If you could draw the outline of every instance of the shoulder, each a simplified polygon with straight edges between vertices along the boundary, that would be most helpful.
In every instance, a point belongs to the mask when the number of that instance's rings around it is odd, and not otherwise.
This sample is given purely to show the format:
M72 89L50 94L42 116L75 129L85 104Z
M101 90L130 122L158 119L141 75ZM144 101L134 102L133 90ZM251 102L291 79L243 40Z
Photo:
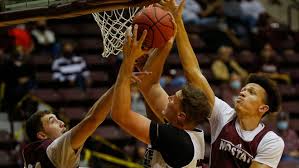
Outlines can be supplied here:
M280 137L275 133L273 131L269 131L262 139L259 144L257 150L257 155L262 154L272 154L273 156L277 154L279 156L283 151L285 145L283 139Z
M271 167L277 167L277 165L278 165L284 149L284 142L281 137L280 137L272 131L269 131L263 138L259 144L257 149L257 153L254 159L256 161L267 165Z
M70 142L71 131L68 131L66 132L62 135L54 140L49 146L47 150L47 151L50 150L57 150L57 148L61 148L61 147L69 144Z
M274 132L273 131L269 131L269 132L265 134L265 135L262 139L259 146L264 146L262 147L270 146L274 146L278 148L282 148L283 150L284 146L284 142L283 139Z
M211 117L212 118L218 115L228 115L230 116L235 113L234 109L224 101L215 96L215 102L213 107L213 111Z

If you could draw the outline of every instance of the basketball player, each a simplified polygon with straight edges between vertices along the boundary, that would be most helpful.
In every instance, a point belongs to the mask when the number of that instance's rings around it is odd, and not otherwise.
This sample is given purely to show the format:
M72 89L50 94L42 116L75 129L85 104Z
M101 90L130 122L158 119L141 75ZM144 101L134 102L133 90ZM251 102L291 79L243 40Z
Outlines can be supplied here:
M66 128L63 121L59 120L55 115L48 111L40 111L33 114L26 122L26 132L31 142L30 144L26 146L23 152L24 163L26 168L34 167L53 168L51 167L64 168L73 168L79 166L80 153L84 144L86 140L104 120L109 112L111 108L112 97L113 93L114 87L111 87L102 97L98 99L86 115L84 119L78 124L70 130L66 132ZM131 77L132 82L139 82L140 80L136 75ZM137 74L141 77L149 74L147 73L140 72Z
M141 49L142 43L146 36L146 31L144 31L142 36L138 42L136 39L138 26L136 25L133 31L133 37L131 38L128 33L126 37L127 41L124 45L124 59L121 66L115 86L111 115L113 120L134 137L147 144L151 144L153 150L146 153L148 160L146 160L145 167L187 167L194 168L200 166L200 161L204 156L204 139L203 132L199 130L194 130L194 128L208 117L211 111L211 106L208 104L206 96L198 89L190 85L188 85L174 95L168 96L159 84L159 79L162 72L163 64L155 71L159 73L152 74L148 77L157 84L148 89L156 90L159 95L151 97L153 102L157 103L161 100L161 104L154 110L161 110L159 111L163 116L163 120L166 120L170 124L158 124L141 115L130 110L131 103L130 94L130 81L128 78L132 72L136 59L144 54L146 52ZM157 52L158 54L154 56L161 59L161 61L156 63L164 62L167 55L168 55L173 43L173 38L161 49ZM150 63L150 58L146 63ZM150 65L157 66L152 64Z
M177 14L185 2L185 0L178 6L175 0L163 0L160 5L169 10L174 16L177 26L177 30L176 40L180 58L187 80L196 86L201 88L208 98L208 102L213 105L213 111L209 120L211 127L211 138L212 146L210 164L211 168L260 168L276 168L280 160L284 147L284 143L282 139L261 122L262 118L268 114L279 111L281 100L277 87L270 79L263 75L253 74L248 77L246 84L242 89L235 103L235 108L231 108L228 104L215 96L208 82L201 72L197 60L196 56L189 41L181 16Z

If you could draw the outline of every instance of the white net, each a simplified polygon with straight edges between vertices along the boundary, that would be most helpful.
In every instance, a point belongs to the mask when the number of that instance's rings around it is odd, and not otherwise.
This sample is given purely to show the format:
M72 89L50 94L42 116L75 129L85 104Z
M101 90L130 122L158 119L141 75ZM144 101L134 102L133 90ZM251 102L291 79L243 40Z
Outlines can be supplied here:
M97 13L93 13L94 18L101 30L102 38L104 47L102 55L103 57L107 57L111 55L115 55L119 54L122 50L123 42L125 38L125 32L129 26L131 26L133 18L138 11L140 7L131 7L129 8L110 11L106 11Z

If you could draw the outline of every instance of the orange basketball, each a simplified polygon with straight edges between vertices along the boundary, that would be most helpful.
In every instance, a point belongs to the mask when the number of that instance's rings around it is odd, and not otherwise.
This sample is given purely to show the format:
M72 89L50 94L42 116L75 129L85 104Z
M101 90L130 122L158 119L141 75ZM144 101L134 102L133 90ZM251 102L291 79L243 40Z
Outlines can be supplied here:
M133 26L138 23L138 29L137 38L139 39L141 36L143 31L147 29L147 35L145 40L143 44L143 48L147 49L154 48L158 48L163 47L168 40L174 35L174 28L175 30L172 14L158 7L150 6L148 7L143 9L137 13L133 20Z

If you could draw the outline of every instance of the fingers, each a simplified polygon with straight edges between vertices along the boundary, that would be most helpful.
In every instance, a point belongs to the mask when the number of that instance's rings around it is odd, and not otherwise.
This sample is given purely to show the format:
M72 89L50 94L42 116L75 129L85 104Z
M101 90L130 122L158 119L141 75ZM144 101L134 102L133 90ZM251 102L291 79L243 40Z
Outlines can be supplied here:
M178 13L182 13L183 10L185 6L186 2L186 0L182 0L180 4L178 9Z
M131 41L132 37L131 39L132 33L131 35L132 29L131 25L127 30L126 33L126 39L128 44L131 44Z
M134 71L133 76L144 76L152 74L152 72L145 71L141 71L139 72L135 72Z
M149 55L150 55L154 53L155 49L156 48L152 48L150 49L145 53Z
M147 34L147 30L144 30L142 33L142 35L138 41L137 39L138 25L136 24L135 23L133 33L133 37L132 37L134 41L134 44L138 44L138 48L139 46L141 48L143 43L145 39Z
M130 27L126 30L125 35L125 37L123 45L123 50L124 54L128 54L127 51L128 53L130 46L131 48L131 35L132 37L131 32L131 27Z
M141 79L140 79L136 76L133 75L131 78L131 82L133 83L137 83L135 82L140 83L141 83Z
M144 30L141 37L139 41L139 47L142 47L142 45L145 39L147 34L147 30Z
M137 42L137 37L138 25L136 24L135 23L133 31L133 35L132 39L134 40L134 43Z
M161 5L164 6L167 2L164 0L162 0L158 3L161 7Z

